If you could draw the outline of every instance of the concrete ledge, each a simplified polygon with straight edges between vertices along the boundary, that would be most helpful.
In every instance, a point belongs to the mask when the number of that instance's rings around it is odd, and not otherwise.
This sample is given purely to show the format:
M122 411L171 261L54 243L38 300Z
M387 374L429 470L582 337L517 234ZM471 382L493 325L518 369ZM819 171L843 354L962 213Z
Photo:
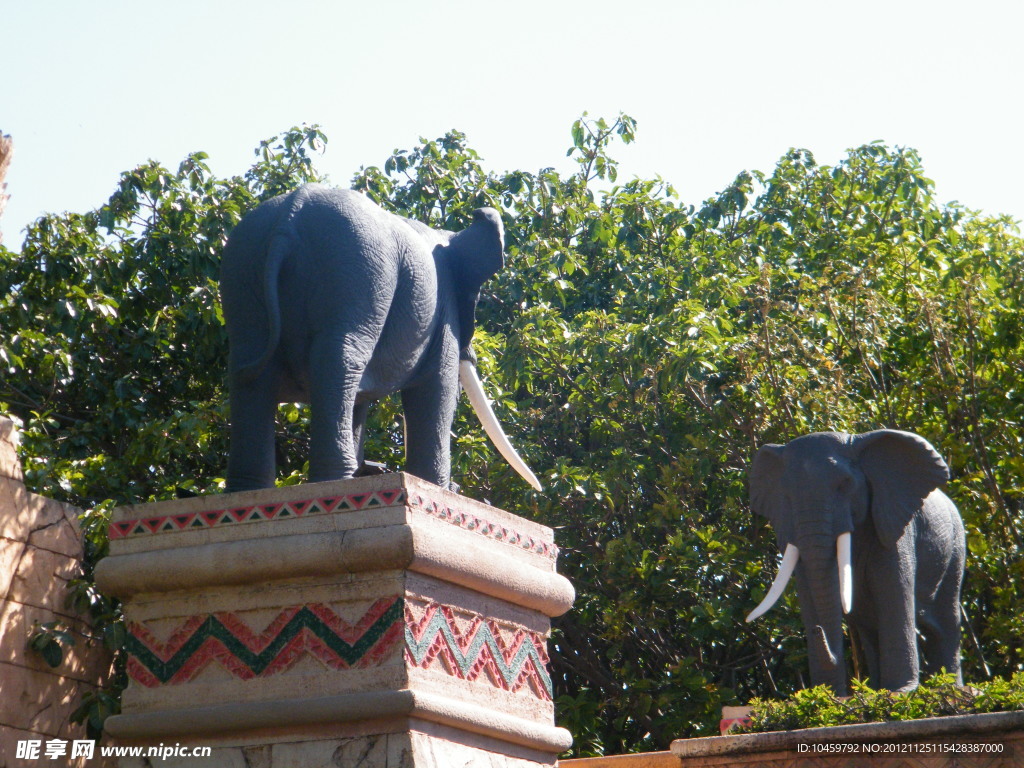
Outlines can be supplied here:
M239 540L105 557L96 567L96 584L102 592L125 599L133 595L251 584L257 569L259 580L329 576L363 572L406 569L469 586L475 590L555 617L569 610L576 595L570 582L558 573L525 568L508 556L480 546L476 541L458 542L460 531L442 531L404 525Z
M404 525L373 528L236 540L121 555L111 555L98 562L95 573L97 586L102 591L123 599L143 593L158 593L247 584L257 581L335 575L368 571L379 571L406 568L413 560L412 531Z
M1019 732L1024 730L1024 711L941 717L909 721L872 723L750 734L675 740L670 746L671 752L679 758L740 755L771 751L793 750L799 745L821 744L833 742L856 743L889 742L919 742L950 737L960 738L969 734L988 735L1006 731Z
M575 598L575 592L570 582L558 573L522 568L512 558L493 548L484 548L476 542L459 542L452 532L413 527L413 560L409 566L410 570L461 584L482 593L541 612L550 617L559 616L569 610Z
M680 768L680 758L670 751L632 754L613 756L560 760L558 764L559 768Z
M1005 743L1006 749L998 753L944 752L919 753L920 764L945 768L956 766L1003 766L1003 759L1019 760L1019 755L1014 755L1014 747L1024 736L1024 711L942 717L910 721L872 723L833 727L676 740L671 745L670 751L564 760L559 761L559 768L741 768L747 766L790 768L806 765L834 765L838 768L858 767L868 763L889 766L905 766L904 755L898 751L829 753L797 749L817 744L842 744L851 745L878 744Z
M184 710L164 710L159 712L115 715L106 720L105 730L120 742L149 741L175 738L200 740L225 734L235 737L247 733L361 721L371 718L379 729L381 721L399 718L417 718L545 752L562 752L571 747L572 738L568 731L462 703L440 696L407 690L382 691L289 701L287 708L276 702L230 704Z

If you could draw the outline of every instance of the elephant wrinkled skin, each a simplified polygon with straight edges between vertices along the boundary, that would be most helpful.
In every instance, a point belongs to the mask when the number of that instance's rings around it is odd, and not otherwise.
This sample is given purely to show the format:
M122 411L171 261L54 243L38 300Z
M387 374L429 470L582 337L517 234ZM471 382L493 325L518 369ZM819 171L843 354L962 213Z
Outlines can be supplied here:
M237 491L274 486L274 417L279 402L307 402L311 404L310 482L352 477L361 466L365 423L370 402L394 392L401 392L406 428L406 471L447 488L450 481L450 432L462 379L480 416L478 401L487 402L480 389L471 345L475 310L482 284L503 266L503 229L498 211L485 207L474 212L472 225L458 233L443 231L385 212L361 193L308 185L265 202L244 217L231 234L224 251L221 273L221 293L230 346L229 371L231 426L228 491ZM494 423L489 423L480 415L500 450L537 489L539 484L518 457Z
M749 622L764 613L781 594L790 575L795 571L801 614L807 637L812 685L828 684L841 696L846 690L842 627L843 612L861 645L871 686L904 691L917 686L920 668L918 633L926 672L937 672L942 668L960 678L960 594L966 551L964 527L955 505L939 488L949 477L947 465L927 441L909 432L878 430L857 435L831 432L809 434L782 445L764 445L756 454L749 475L752 508L769 519L785 556L776 582L762 604L748 618Z

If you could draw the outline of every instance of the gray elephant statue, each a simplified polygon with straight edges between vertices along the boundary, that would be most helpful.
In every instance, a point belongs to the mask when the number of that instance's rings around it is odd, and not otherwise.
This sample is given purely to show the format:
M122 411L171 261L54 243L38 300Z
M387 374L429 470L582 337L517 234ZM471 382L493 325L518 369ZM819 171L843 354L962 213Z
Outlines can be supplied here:
M847 691L842 622L844 613L862 648L870 685L895 691L916 688L921 667L917 632L921 634L924 672L937 672L943 668L960 679L960 593L966 554L964 526L954 503L938 488L950 477L947 465L927 440L908 432L884 429L856 435L828 431L802 436L785 445L765 444L756 454L748 476L752 510L769 518L784 556L777 578L762 603L746 619L756 620L778 600L795 571L801 615L807 637L811 685L829 684L839 696Z
M442 231L384 211L361 193L312 184L264 202L244 217L231 233L223 253L220 287L229 341L229 377L231 424L227 490L239 491L275 485L274 422L278 402L307 402L311 408L309 480L313 482L352 477L363 464L364 429L370 402L400 391L405 419L406 471L446 488L450 485L450 435L461 382L480 420L503 456L539 491L540 484L509 443L492 412L477 375L472 347L476 306L482 284L503 266L503 229L498 211L486 207L474 211L472 225L458 233Z

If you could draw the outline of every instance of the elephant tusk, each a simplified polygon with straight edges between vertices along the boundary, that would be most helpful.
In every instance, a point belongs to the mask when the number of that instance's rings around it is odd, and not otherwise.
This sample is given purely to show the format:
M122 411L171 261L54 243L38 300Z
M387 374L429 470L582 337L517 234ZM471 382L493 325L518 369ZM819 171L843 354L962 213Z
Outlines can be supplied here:
M752 611L746 618L746 622L752 622L768 611L782 595L793 573L799 559L799 551L797 547L790 543L787 547L777 575L768 593L757 608Z
M836 542L841 602L844 614L848 614L852 609L853 594L852 573L851 542L851 535L848 531L839 535Z
M537 491L542 491L543 489L538 479L522 459L509 441L492 409L473 364L463 359L460 363L460 381L474 410L486 433L500 453L516 471Z

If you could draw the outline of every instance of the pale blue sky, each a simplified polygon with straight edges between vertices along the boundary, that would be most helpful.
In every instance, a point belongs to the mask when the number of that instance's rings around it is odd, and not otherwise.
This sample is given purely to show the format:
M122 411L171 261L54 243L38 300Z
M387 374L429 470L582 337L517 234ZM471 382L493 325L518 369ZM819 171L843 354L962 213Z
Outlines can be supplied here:
M621 160L621 178L660 174L676 187L684 201L695 204L726 186L743 168L768 171L790 146L807 147L823 162L837 162L846 148L878 139L918 149L942 199L1024 220L1024 152L1021 148L1024 2L738 0L608 1L361 0L357 2L236 0L0 0L0 131L13 135L16 153L8 179L11 198L1 224L8 247L20 247L22 226L46 211L86 210L106 202L122 172L152 157L173 169L189 151L206 150L214 171L225 176L245 170L259 141L300 122L321 123L330 140L319 166L341 185L362 165L381 164L392 151L458 127L492 170L567 168L570 123L583 111L613 117L622 110L639 120L637 144L612 151Z

